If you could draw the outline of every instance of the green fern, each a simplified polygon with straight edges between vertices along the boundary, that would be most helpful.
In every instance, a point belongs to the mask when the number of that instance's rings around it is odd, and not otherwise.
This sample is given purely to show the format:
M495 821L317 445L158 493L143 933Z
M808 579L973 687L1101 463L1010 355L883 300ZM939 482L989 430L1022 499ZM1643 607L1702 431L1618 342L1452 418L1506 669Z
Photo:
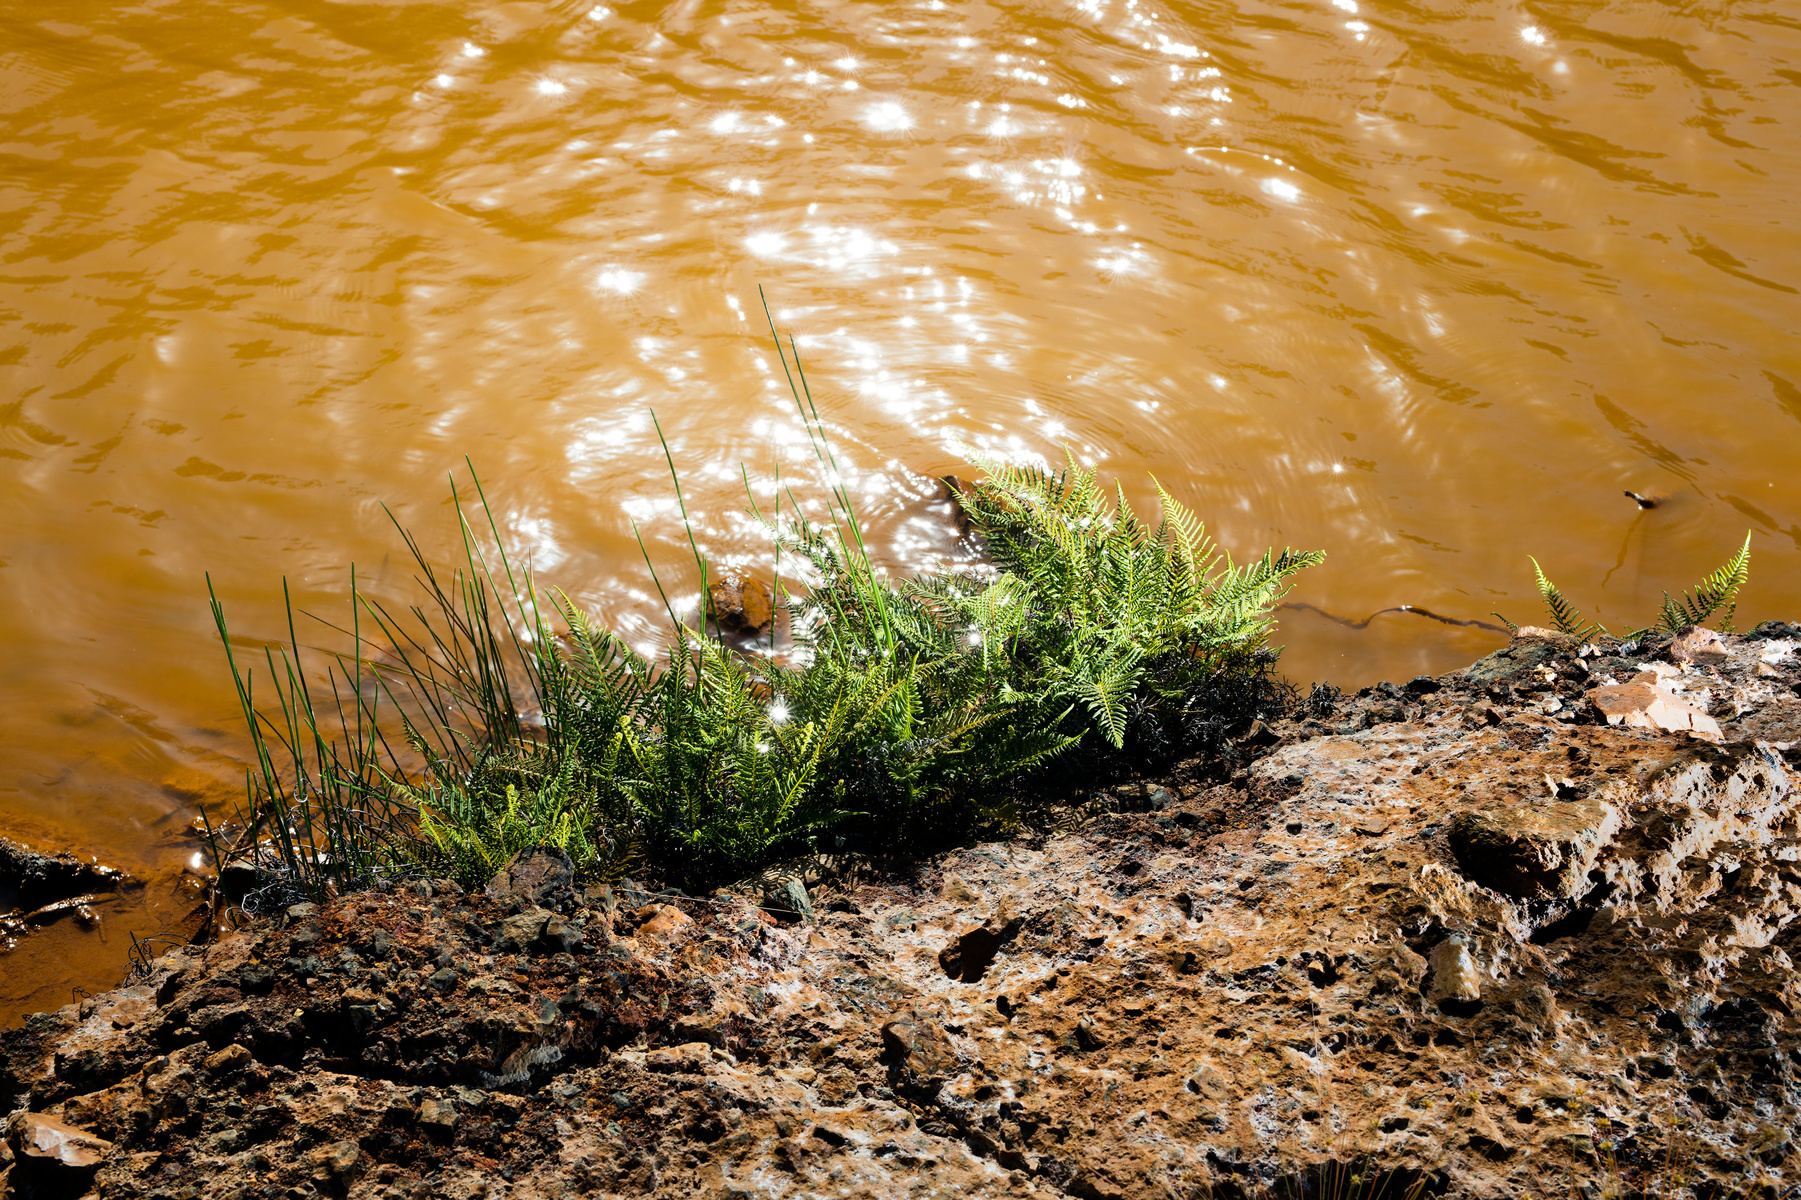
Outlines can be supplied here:
M1751 534L1749 530L1740 548L1728 561L1679 598L1672 598L1667 591L1655 625L1633 630L1624 635L1626 640L1636 640L1656 630L1674 634L1686 627L1703 624L1717 612L1724 610L1724 618L1720 625L1721 632L1732 632L1738 592L1748 579ZM1607 628L1597 622L1585 623L1583 615L1546 576L1535 558L1528 556L1534 568L1536 585L1545 603L1555 630L1586 640L1609 635ZM1521 627L1496 611L1511 633L1517 633Z
M1546 576L1535 558L1528 556L1534 567L1537 587L1552 619L1553 627L1560 632L1574 636L1584 641L1592 640L1597 635L1606 636L1608 632L1600 623L1584 623L1582 613L1575 608Z
M1704 624L1714 613L1724 608L1725 614L1720 627L1725 633L1732 630L1738 592L1748 579L1751 534L1748 530L1746 538L1737 552L1725 563L1679 599L1673 599L1665 592L1657 627L1673 634L1688 626Z

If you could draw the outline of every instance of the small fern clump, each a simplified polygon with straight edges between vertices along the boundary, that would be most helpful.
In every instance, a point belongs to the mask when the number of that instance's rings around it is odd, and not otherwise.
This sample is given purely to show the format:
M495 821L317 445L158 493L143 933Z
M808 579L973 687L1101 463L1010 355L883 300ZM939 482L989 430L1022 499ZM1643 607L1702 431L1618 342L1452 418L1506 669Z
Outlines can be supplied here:
M1632 630L1625 635L1626 640L1635 640L1653 632L1676 634L1686 627L1703 625L1717 613L1723 613L1719 631L1732 631L1738 593L1748 579L1751 535L1749 530L1740 548L1727 562L1704 578L1698 585L1674 600L1666 590L1657 620L1653 625ZM1534 568L1536 584L1555 630L1587 641L1602 636L1611 636L1606 627L1597 622L1587 622L1581 613L1547 577L1535 558L1528 557ZM1511 630L1517 632L1520 627L1500 613L1495 613Z
M1751 534L1749 530L1744 541L1732 558L1705 578L1690 592L1685 592L1680 599L1673 600L1666 591L1659 615L1658 627L1672 633L1687 626L1704 624L1717 611L1725 609L1721 629L1730 632L1736 611L1737 593L1748 579Z

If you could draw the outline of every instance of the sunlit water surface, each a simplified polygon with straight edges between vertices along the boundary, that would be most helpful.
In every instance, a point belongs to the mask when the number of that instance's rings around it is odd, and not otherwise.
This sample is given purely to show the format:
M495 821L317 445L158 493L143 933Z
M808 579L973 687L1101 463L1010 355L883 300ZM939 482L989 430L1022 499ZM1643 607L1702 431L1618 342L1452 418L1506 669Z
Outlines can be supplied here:
M649 639L657 610L630 526L691 594L652 409L669 437L705 549L724 560L766 553L742 514L740 463L759 494L817 475L766 338L758 286L799 342L859 502L897 571L951 550L929 477L962 470L961 446L1009 458L1056 458L1066 445L1148 503L1154 473L1240 555L1283 543L1330 552L1293 597L1351 621L1403 604L1470 621L1533 615L1529 552L1594 616L1629 623L1722 559L1749 527L1756 561L1743 616L1793 615L1801 567L1800 305L1801 19L1781 0L1729 4L1089 0L1037 3L431 3L7 0L0 16L0 833L99 855L153 881L86 930L66 920L0 957L0 1019L115 982L133 933L180 927L191 902L196 806L223 811L241 790L244 742L205 601L206 571L245 638L280 635L283 577L300 608L345 621L349 563L376 596L408 600L411 580L384 505L443 552L452 540L447 475L473 457L511 549L603 619ZM1451 668L1500 643L1496 633L1391 611L1358 630L1304 610L1284 614L1289 673L1351 685ZM1625 489L1665 500L1641 512Z

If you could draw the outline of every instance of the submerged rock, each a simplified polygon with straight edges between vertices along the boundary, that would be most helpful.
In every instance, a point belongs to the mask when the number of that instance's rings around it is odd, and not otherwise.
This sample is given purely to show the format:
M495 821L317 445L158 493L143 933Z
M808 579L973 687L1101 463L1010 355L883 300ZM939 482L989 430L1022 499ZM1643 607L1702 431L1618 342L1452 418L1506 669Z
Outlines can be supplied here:
M134 878L122 870L91 860L85 861L69 851L46 853L0 837L0 903L24 911L30 911L91 894L140 885Z
M774 601L769 584L751 575L729 577L715 581L709 587L709 614L723 627L744 634L765 633L770 627L774 613Z

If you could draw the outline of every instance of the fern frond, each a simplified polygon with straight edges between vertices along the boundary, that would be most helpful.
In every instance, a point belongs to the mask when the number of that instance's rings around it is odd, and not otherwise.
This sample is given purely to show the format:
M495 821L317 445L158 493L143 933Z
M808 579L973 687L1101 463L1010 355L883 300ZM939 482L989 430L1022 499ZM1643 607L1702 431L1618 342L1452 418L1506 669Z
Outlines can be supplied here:
M1672 634L1689 625L1703 625L1717 610L1726 609L1721 631L1731 632L1737 594L1748 578L1751 532L1747 531L1746 538L1737 552L1725 563L1679 599L1673 599L1665 592L1658 627Z
M1551 616L1554 628L1560 632L1588 641L1597 634L1606 635L1606 629L1598 623L1584 624L1582 613L1577 610L1546 576L1535 558L1528 556L1534 567L1537 587Z

